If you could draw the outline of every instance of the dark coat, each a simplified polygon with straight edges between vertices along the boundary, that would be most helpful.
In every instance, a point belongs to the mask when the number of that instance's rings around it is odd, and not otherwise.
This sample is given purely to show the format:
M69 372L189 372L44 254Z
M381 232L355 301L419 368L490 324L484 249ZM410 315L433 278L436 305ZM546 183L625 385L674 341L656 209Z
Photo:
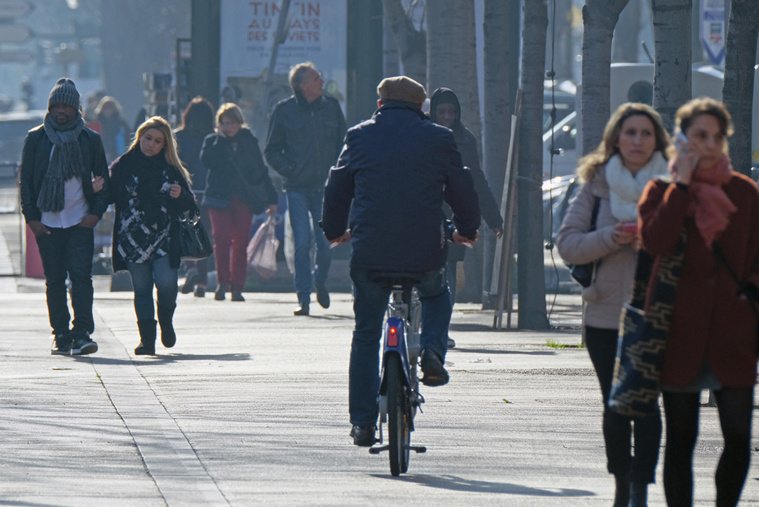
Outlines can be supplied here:
M114 271L127 270L126 262L118 251L116 237L118 226L127 207L129 196L126 191L126 184L137 163L141 162L136 151L141 149L137 146L117 159L111 166L111 188L110 192L111 200L115 205L114 224L112 238L112 265ZM177 183L183 188L177 199L169 199L169 213L176 217L188 210L197 209L195 203L194 196L185 178L179 169L166 163L165 168L171 182ZM178 269L181 262L178 237L179 230L176 221L172 221L170 233L169 258L170 267ZM163 157L163 153L155 156Z
M212 207L217 207L216 203L229 202L235 194L245 203L254 214L262 212L269 205L277 203L278 197L270 178L259 148L258 141L248 128L241 128L233 139L215 133L207 136L204 141L200 156L203 164L209 169L204 203ZM255 196L253 190L254 185L262 187L261 197ZM236 141L237 147L232 149Z
M203 163L200 159L200 155L205 135L195 135L184 129L175 131L175 136L177 143L177 148L178 154L183 164L188 170L192 179L192 188L194 192L202 191L206 190L208 168Z
M325 190L322 225L326 238L338 238L350 226L353 249L351 267L376 271L405 272L429 272L440 268L446 261L446 245L442 207L444 200L454 209L453 222L462 235L473 239L480 222L479 206L469 170L464 170L451 130L431 123L416 105L400 102L388 102L375 112L372 118L350 129L346 136L346 142L336 166L330 172Z
M720 382L727 387L749 387L755 385L757 369L757 318L748 301L738 296L738 287L728 271L702 239L692 218L685 214L692 199L691 194L676 185L653 179L645 189L639 204L639 218L640 232L644 248L656 256L655 270L663 255L673 252L679 232L685 225L687 233L684 262L674 305L663 370L663 384L678 387L687 386L697 377L706 359ZM741 279L759 287L759 187L747 177L734 172L732 177L723 189L739 211L730 217L730 223L717 240L728 262ZM647 305L651 303L649 294Z
M284 188L303 191L313 190L322 191L329 169L336 161L342 147L346 130L346 123L338 102L334 98L323 96L309 103L299 95L295 95L278 103L275 108L270 122L265 152L266 160L274 170L284 177Z
M53 146L46 134L42 125L29 132L25 140L22 154L20 172L20 192L22 212L27 222L40 220L42 214L37 205L40 189L48 169L51 151ZM100 135L85 126L78 138L81 149L84 165L87 170L82 179L83 193L89 209L88 213L102 218L109 204L108 195L109 180L107 164ZM105 182L103 190L97 194L93 192L91 179L96 176L104 177Z
M494 196L481 167L479 153L475 136L461 121L461 108L457 97L453 91L447 88L437 88L430 99L430 119L437 124L436 109L442 99L446 102L453 103L456 114L456 119L452 129L457 146L460 153L463 165L470 169L475 188L479 201L482 217L491 229L502 228L503 223L498 202ZM451 245L448 258L452 260L463 260L466 248L459 245ZM447 217L451 216L450 208L444 207Z

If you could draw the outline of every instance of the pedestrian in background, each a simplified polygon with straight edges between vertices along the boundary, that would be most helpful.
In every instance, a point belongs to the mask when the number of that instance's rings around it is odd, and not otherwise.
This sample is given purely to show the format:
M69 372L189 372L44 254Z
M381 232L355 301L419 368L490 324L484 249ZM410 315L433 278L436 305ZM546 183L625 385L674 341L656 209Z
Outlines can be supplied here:
M336 161L342 147L347 126L341 109L336 99L324 95L322 75L310 61L290 68L289 79L294 96L277 103L270 122L265 152L266 160L273 169L283 176L290 221L295 247L294 261L295 267L294 282L299 304L293 315L309 315L312 287L316 289L317 302L324 308L330 307L330 298L326 283L331 263L331 252L328 244L321 233L318 223L322 214L324 186L330 168ZM316 242L316 262L312 272L311 248Z
M85 126L80 110L80 95L73 81L63 77L54 86L48 99L48 111L42 125L30 131L25 140L20 166L20 193L22 213L37 242L46 278L46 295L49 318L54 338L51 354L69 355L89 354L98 351L98 345L89 336L94 331L92 265L94 250L94 228L108 207L108 171L102 143L99 134ZM93 192L93 178L102 178L102 187L105 191ZM70 294L74 317L72 324L67 301L67 292ZM67 277L71 283L71 290L67 291L66 282Z
M214 111L210 102L205 98L198 96L190 101L182 115L182 124L175 132L178 154L183 164L189 171L192 181L192 190L201 213L201 221L205 224L210 224L210 219L207 207L202 204L207 182L207 176L208 170L200 159L200 154L204 138L214 132ZM184 261L187 268L186 280L181 289L182 293L186 294L194 291L195 297L205 297L209 258L196 261Z
M648 484L654 482L661 435L661 418L659 412L633 421L611 410L607 404L612 384L621 309L631 296L636 265L638 202L648 181L667 175L666 149L669 145L669 138L658 113L649 106L637 103L625 103L616 110L606 125L602 142L593 152L581 159L577 173L583 185L568 210L558 234L556 244L560 255L565 262L576 264L595 263L594 275L590 286L583 289L584 310L583 319L584 339L601 387L603 407L603 432L606 449L608 471L616 477L615 506L646 506ZM593 209L597 208L595 230L590 231ZM631 434L634 439L634 455L631 457Z
M270 178L259 147L258 140L244 123L243 113L237 104L225 103L217 111L217 130L205 138L201 152L201 160L209 170L204 203L208 208L213 231L214 251L218 284L215 300L225 300L225 292L231 292L231 301L245 302L243 295L247 271L247 246L250 239L253 215L265 211L269 215L276 214L278 197Z
M178 218L181 213L195 208L194 198L190 189L190 176L177 155L176 144L169 123L161 117L152 117L139 126L134 140L128 151L111 166L112 199L115 204L115 216L113 232L112 262L114 271L128 269L134 290L134 305L141 342L135 350L135 355L155 355L156 326L153 290L155 285L157 296L157 314L161 329L161 341L166 348L175 346L176 336L173 323L178 287L178 268L180 263Z
M106 155L106 158L109 164L125 152L127 147L131 141L131 132L127 123L120 105L116 99L110 96L105 96L100 101L97 106L95 111L98 125Z
M754 180L733 171L728 156L727 137L732 134L731 118L725 105L709 98L699 98L686 103L676 112L676 134L683 133L687 139L670 164L672 182L652 181L647 185L640 203L640 235L644 248L656 256L655 270L662 257L673 252L680 232L685 228L686 236L682 270L673 307L661 378L666 424L666 444L664 468L664 488L668 505L691 505L693 501L693 453L697 441L701 389L711 389L715 394L724 443L715 476L718 506L737 506L749 467L754 386L757 373L757 315L750 305L756 305L759 294L759 190Z
M499 206L489 186L484 173L481 168L476 139L472 133L461 121L461 108L456 94L448 88L438 88L433 93L430 99L430 118L433 122L451 129L464 165L470 169L479 201L482 216L497 238L501 237L503 233L503 219L500 214ZM457 273L458 263L463 261L466 253L466 247L453 243L448 245L447 274L452 306L455 302L457 285ZM448 348L455 348L455 341L448 336ZM449 206L445 205L446 216L450 218L452 214Z

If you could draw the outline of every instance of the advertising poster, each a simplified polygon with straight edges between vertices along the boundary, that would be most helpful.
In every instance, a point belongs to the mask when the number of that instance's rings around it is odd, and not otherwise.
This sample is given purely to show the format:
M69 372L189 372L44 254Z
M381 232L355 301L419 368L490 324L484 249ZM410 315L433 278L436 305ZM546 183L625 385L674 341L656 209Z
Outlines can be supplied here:
M273 78L267 87L266 83L283 1L222 0L221 9L220 72L220 89L225 100L237 102L246 114L246 120L257 128L259 137L264 135L261 130L273 107L279 101L292 95L288 80L289 69L297 63L311 61L323 74L325 91L338 100L345 111L347 6L346 0L325 0L291 1L286 18L286 31L282 42L277 49L277 57ZM268 95L268 100L263 101L264 94Z

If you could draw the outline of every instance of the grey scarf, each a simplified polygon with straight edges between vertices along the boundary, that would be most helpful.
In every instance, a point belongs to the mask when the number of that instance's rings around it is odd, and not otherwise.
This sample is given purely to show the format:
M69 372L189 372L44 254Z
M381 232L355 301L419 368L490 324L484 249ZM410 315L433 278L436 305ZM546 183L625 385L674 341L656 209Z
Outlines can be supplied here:
M54 147L47 171L42 183L37 203L38 208L42 211L51 212L58 212L64 209L64 185L67 180L75 177L79 177L85 172L83 158L78 138L84 127L84 123L81 114L77 111L77 116L68 123L60 125L53 121L49 113L44 118L44 129L47 136Z

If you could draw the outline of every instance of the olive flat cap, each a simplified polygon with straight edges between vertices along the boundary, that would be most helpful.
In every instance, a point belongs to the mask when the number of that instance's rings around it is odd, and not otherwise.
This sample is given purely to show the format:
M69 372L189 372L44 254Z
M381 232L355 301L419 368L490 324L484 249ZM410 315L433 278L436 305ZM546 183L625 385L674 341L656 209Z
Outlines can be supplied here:
M426 97L426 92L424 86L412 79L405 76L395 76L386 78L382 80L377 88L378 95L382 101L396 101L407 102L419 105L425 101Z

